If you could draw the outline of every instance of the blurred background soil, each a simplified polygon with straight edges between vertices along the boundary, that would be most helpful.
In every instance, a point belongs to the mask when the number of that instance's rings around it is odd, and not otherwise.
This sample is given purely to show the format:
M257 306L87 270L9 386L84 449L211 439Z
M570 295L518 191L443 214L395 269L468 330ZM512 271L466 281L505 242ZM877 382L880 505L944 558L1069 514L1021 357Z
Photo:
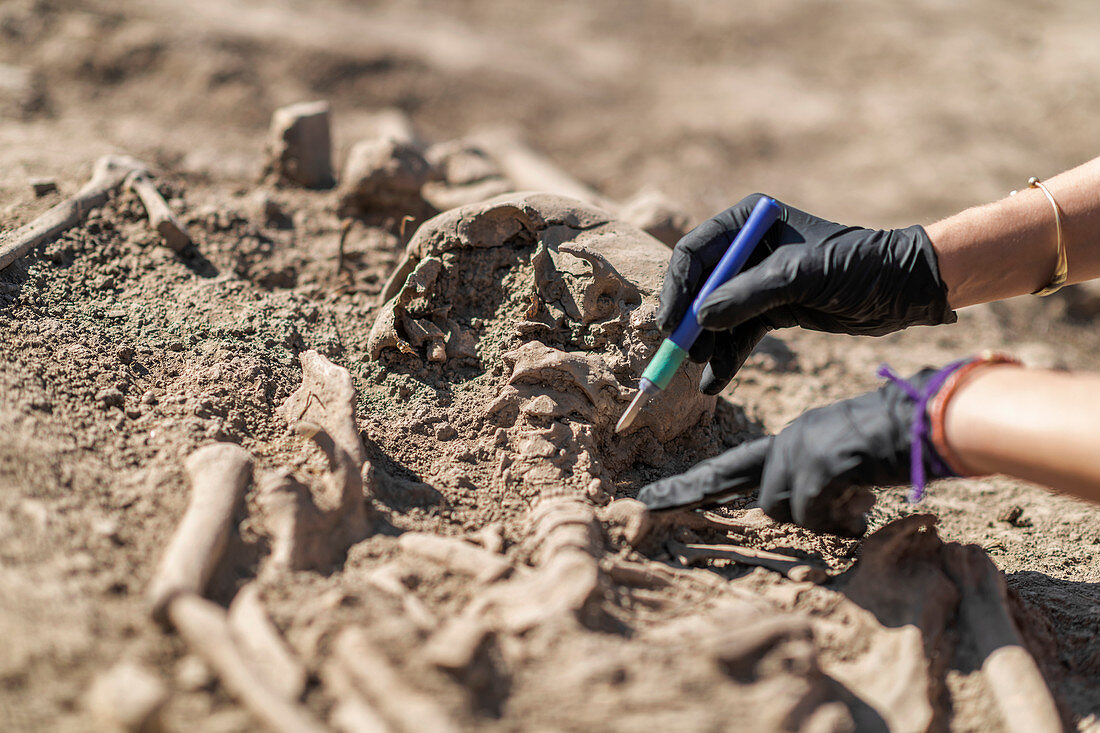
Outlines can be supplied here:
M134 652L167 666L180 650L146 621L140 593L187 497L178 462L195 446L208 439L237 439L269 464L290 460L282 425L267 408L280 403L301 379L295 353L312 347L348 362L362 354L377 294L397 257L403 235L395 226L359 235L350 243L361 268L350 291L326 269L340 237L331 199L290 189L275 194L292 220L287 231L266 231L250 219L270 113L280 105L319 98L332 101L335 161L370 129L372 112L392 106L406 111L428 140L445 141L492 126L516 126L530 145L608 198L623 201L648 186L659 189L699 220L758 190L835 221L877 227L925 224L1095 157L1100 104L1100 5L1088 2L1040 3L787 0L760 2L442 0L438 1L6 0L0 6L0 228L16 228L80 187L101 154L123 151L160 166L199 244L202 259L183 263L149 241L140 204L124 195L87 227L0 274L0 719L5 729L89 729L81 697L97 671ZM982 545L1058 641L1048 679L1083 730L1100 716L1100 510L1019 482L996 478L941 483L914 509L899 490L881 492L874 525L917 510L936 513L944 539ZM769 432L809 408L870 389L882 360L905 372L987 348L1005 348L1040 366L1100 368L1100 294L1080 287L1050 299L1026 298L962 311L958 325L867 340L787 332L765 342L726 394ZM223 697L209 708L181 711L210 729L247 728ZM36 199L31 178L52 178L61 191Z

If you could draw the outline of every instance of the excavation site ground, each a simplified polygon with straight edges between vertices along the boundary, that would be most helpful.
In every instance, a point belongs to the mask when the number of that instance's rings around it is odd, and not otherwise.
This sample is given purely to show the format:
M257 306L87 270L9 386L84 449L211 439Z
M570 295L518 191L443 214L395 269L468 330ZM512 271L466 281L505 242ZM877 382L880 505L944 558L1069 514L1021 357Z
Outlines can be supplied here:
M634 498L643 485L782 426L806 410L875 388L881 362L903 374L989 348L1011 352L1033 366L1100 369L1100 289L1089 285L960 311L958 324L870 339L785 330L768 336L718 398L698 393L699 365L688 365L625 435L613 431L661 337L654 312L671 244L698 222L757 190L835 221L882 228L931 222L1096 156L1100 6L848 2L467 2L8 0L0 4L0 253L16 251L0 270L0 722L2 730L552 731L673 729L699 731L1100 731L1100 508L1006 477L937 481L917 505L900 488L878 489L867 535L849 540L771 521L748 495L714 511L653 518Z

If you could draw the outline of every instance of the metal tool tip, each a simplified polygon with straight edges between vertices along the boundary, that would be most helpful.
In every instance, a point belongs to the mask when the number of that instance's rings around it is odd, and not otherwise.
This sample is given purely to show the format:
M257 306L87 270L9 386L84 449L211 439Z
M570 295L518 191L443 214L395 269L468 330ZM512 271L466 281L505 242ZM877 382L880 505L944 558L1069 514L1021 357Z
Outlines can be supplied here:
M615 428L615 433L621 433L631 426L644 405L648 400L650 395L640 389L618 422Z

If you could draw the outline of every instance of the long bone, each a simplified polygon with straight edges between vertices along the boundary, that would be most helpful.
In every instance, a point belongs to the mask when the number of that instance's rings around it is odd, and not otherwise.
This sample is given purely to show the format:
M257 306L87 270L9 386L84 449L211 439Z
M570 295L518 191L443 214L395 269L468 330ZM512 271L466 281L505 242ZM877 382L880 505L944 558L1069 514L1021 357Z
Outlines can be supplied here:
M982 670L1000 710L1007 730L1013 733L1053 733L1064 729L1056 704L1033 658L1026 649L1009 611L1006 589L1002 574L979 547L950 544L944 547L945 568L960 591L959 614L982 659Z
M403 731L432 731L436 733L448 733L458 730L458 726L431 696L409 685L401 676L381 650L373 643L361 629L347 628L335 640L335 661L342 669L351 683L362 695L365 700L377 708L384 717Z
M186 460L185 467L193 485L191 501L152 580L149 593L154 618L175 628L190 648L213 668L228 691L270 729L282 733L313 733L324 730L305 710L274 689L258 674L238 645L225 609L201 597L223 554L236 510L251 476L253 458L242 448L234 444L216 443L199 449Z
M231 602L228 614L229 627L236 641L253 667L269 688L289 701L297 700L305 690L307 679L306 669L288 647L269 617L261 602L257 585L252 582L241 589Z
M0 235L0 271L38 246L54 240L64 232L82 222L91 210L105 204L111 193L119 189L130 175L136 172L148 173L148 165L127 156L110 155L102 157L96 162L91 179L73 196L57 204L27 224L8 234Z
M184 226L173 213L157 189L147 170L136 170L126 178L126 186L137 194L145 208L152 228L159 234L166 245L175 252L181 252L192 243L191 239Z
M289 701L280 693L271 688L248 661L237 644L229 624L226 612L218 605L191 593L184 593L174 597L168 606L167 617L190 648L214 670L227 690L235 697L260 721L276 733L319 733L325 730L304 708Z
M371 517L367 502L370 485L363 477L369 470L355 416L355 388L348 370L333 363L314 350L300 354L303 373L302 384L277 410L297 433L308 438L325 453L330 467L317 490L312 491L287 473L276 474L263 481L258 499L266 528L273 538L274 551L267 565L276 570L319 568L331 563L352 544L365 537L369 530Z
M777 572L794 581L806 581L817 584L824 582L828 578L824 569L789 556L748 547L729 545L684 544L675 541L669 541L667 545L669 550L683 562L688 565L707 559L727 559L740 564L762 567Z
M173 536L152 580L148 594L154 618L163 622L167 606L176 595L188 593L201 596L223 554L232 525L233 517L251 477L252 459L248 452L239 446L227 443L215 443L200 448L186 459L185 468L191 480L192 492L190 503Z

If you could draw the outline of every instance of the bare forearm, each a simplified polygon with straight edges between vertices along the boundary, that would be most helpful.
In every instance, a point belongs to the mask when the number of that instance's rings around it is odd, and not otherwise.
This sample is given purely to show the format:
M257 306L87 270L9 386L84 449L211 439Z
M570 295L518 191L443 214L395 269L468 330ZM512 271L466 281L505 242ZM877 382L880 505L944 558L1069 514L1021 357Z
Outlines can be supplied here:
M1066 373L1007 366L994 366L979 371L963 385L947 404L944 422L945 439L969 472L977 474L1005 474L1042 484L1100 503L1100 375Z
M1047 285L1055 268L1057 253L1057 240L1053 209L1041 190L1022 186L1018 194L987 205L969 209L925 228L936 250L942 278L947 285L949 302L955 308L1031 293ZM1063 233L1069 267L1068 284L1100 277L1100 158L1044 181L1063 213Z

